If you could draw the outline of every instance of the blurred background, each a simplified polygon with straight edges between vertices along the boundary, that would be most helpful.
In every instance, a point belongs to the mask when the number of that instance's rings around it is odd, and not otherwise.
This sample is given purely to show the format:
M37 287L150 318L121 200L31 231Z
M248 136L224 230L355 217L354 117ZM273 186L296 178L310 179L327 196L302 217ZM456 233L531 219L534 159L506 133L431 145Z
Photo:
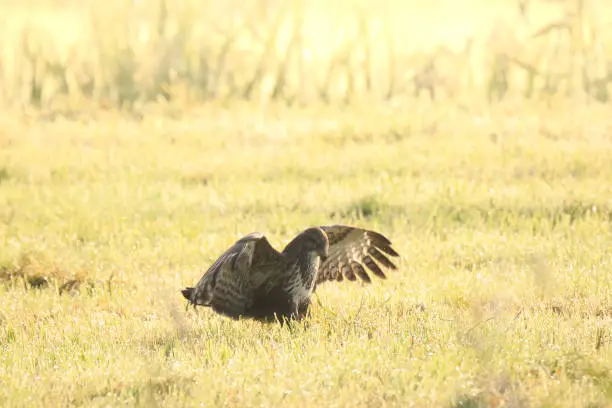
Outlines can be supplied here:
M173 103L179 106L215 100L240 100L300 105L393 102L417 98L437 102L451 99L460 103L492 103L503 100L577 98L582 101L608 102L612 88L612 3L602 0L433 0L429 1L367 0L225 0L109 0L103 1L31 0L19 2L2 0L0 18L0 105L7 107L33 107L54 110L105 106L135 111L152 103Z

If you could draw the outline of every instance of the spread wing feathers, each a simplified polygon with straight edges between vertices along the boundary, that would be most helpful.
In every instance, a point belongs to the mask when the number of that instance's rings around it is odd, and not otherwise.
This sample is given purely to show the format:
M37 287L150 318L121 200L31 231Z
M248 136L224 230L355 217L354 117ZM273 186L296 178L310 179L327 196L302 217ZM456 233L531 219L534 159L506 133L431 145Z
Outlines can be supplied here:
M389 239L379 233L363 229L340 225L319 227L328 235L329 245L328 258L321 264L316 281L317 285L329 280L341 281L345 278L351 281L356 281L358 276L365 283L370 283L371 279L364 266L381 279L387 278L380 266L391 269L398 269L387 256L396 257L400 255L392 248Z
M252 301L253 294L257 286L269 278L266 273L267 270L275 271L275 268L265 268L266 265L278 263L281 256L270 244L264 235L260 233L251 233L240 239L214 262L202 277L196 286L183 289L182 294L194 305L210 306L217 312L232 317L236 317L247 309Z

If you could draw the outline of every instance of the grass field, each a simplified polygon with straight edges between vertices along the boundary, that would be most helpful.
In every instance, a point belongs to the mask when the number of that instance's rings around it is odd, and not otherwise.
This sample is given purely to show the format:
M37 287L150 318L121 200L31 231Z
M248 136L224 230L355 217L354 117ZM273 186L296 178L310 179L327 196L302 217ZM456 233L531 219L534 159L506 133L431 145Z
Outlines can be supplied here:
M270 106L265 111L245 105L214 105L185 111L178 117L154 111L139 119L111 111L72 120L3 114L0 120L0 362L0 401L2 406L379 406L489 406L612 407L612 230L612 120L607 106L576 106L566 101L550 108L528 103L470 110L414 102L400 106L292 109ZM333 223L355 224L388 234L402 256L397 272L368 286L346 282L321 286L308 327L285 328L248 321L235 322L204 311L185 310L180 288L196 282L209 264L237 238L252 231L263 231L278 248L307 226Z
M0 0L0 227L0 407L135 406L510 407L612 407L612 119L611 6L602 0L532 1L486 0L387 1L255 0L248 2L169 0L110 1L32 0L22 3ZM205 310L186 310L181 288L196 283L208 266L240 236L259 230L279 249L307 226L337 223L356 225L384 233L401 254L398 271L367 286L346 281L319 287L310 322L289 328L224 318Z

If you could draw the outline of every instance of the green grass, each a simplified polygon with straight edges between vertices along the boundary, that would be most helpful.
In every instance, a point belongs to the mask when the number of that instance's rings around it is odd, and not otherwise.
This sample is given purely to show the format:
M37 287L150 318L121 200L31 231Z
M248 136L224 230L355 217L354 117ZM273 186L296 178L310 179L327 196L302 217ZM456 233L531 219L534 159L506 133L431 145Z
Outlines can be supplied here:
M553 110L525 102L521 107L497 106L474 112L449 106L408 105L400 107L256 110L242 105L194 109L177 118L160 113L146 115L140 120L112 112L68 120L3 114L0 124L0 401L3 406L365 406L480 406L612 407L612 233L612 123L608 107L559 106ZM290 328L245 321L237 322L203 311L185 310L180 289L197 281L209 264L240 236L256 230L265 232L275 247L281 247L306 226L351 223L389 235L402 257L397 271L367 287L349 282L321 286L309 325Z

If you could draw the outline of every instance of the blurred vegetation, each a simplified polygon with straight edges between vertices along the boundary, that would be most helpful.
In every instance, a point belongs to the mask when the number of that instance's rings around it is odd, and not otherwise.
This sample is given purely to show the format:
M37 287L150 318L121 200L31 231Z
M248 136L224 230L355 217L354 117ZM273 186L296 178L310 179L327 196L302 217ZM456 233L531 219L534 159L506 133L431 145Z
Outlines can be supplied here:
M262 102L271 101L294 104L394 101L421 96L435 100L451 99L472 103L478 100L490 102L511 98L545 98L568 96L605 102L610 98L612 75L612 7L604 1L592 0L443 1L423 2L378 1L266 0L236 1L157 0L66 2L37 0L16 5L5 3L0 21L0 101L6 105L81 109L89 104L134 109L150 102L165 101L181 103L234 99Z

